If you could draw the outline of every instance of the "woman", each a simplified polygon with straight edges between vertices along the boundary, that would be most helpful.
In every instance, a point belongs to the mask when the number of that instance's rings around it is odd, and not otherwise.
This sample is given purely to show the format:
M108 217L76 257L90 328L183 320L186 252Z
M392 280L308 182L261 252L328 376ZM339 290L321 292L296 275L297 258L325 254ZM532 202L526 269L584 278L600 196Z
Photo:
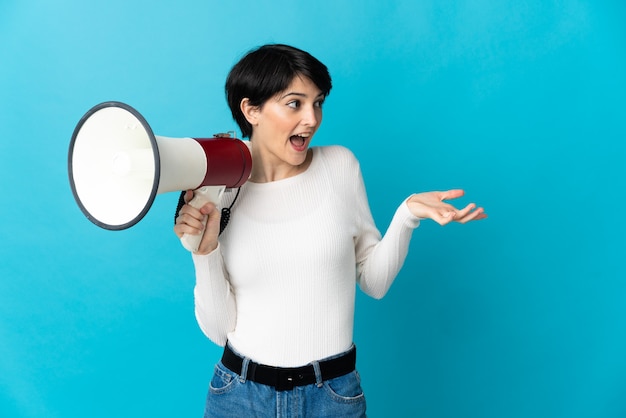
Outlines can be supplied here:
M331 80L326 66L304 51L285 45L265 45L247 54L231 70L226 83L227 101L244 137L249 137L253 164L249 181L239 189L226 192L221 205L233 209L230 223L220 235L220 209L209 203L199 210L185 203L179 210L174 229L177 236L204 233L199 249L192 257L196 269L195 310L199 325L208 338L225 348L222 360L216 365L206 404L205 417L282 416L365 417L365 400L355 366L356 351L352 341L356 283L367 294L378 299L384 296L404 262L412 232L422 219L432 219L443 225L452 221L463 223L487 217L483 210L471 204L460 210L443 201L463 195L461 190L413 194L399 206L384 237L378 231L371 215L358 162L350 151L340 146L309 147L322 119L322 106L331 89ZM189 190L183 197L186 203L194 196Z

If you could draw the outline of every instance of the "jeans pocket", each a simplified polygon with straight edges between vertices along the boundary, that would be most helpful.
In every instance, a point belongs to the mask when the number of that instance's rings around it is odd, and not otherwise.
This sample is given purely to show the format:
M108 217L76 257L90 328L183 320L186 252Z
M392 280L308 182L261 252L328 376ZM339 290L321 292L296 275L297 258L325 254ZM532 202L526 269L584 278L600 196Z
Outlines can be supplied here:
M330 397L336 401L344 403L354 403L364 401L364 394L361 387L359 374L357 370L339 377L324 382L324 387Z
M224 367L221 362L215 365L213 376L209 386L209 389L211 393L216 395L225 393L231 390L235 385L238 380L238 375Z

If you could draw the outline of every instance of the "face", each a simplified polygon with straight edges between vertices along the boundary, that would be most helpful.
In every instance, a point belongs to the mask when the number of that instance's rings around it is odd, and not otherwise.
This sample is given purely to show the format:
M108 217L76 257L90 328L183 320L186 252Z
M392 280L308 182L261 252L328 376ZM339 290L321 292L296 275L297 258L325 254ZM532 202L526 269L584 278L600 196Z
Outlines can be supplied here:
M310 143L322 120L322 104L325 98L321 91L310 79L296 76L288 88L271 98L260 107L246 107L245 98L241 108L252 126L251 140L254 160L252 178L259 175L264 175L259 180L269 181L294 175L306 169L307 157Z

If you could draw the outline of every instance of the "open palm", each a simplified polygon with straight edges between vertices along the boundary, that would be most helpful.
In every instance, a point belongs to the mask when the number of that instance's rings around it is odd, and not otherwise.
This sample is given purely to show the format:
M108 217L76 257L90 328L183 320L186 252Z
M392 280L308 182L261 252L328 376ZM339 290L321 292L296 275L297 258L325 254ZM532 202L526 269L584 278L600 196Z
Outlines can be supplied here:
M448 224L453 221L461 223L465 223L476 220L485 219L487 215L482 207L478 207L473 202L461 209L458 209L444 200L459 198L464 195L464 191L460 189L455 189L446 191L437 191L420 193L412 195L407 201L407 205L414 216L424 219L431 219L442 225Z

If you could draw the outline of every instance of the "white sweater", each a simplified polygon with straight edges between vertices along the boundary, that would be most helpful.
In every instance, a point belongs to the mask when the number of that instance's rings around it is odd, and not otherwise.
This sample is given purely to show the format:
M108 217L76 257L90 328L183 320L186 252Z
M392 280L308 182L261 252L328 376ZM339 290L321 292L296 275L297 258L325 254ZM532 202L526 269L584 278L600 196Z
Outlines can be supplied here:
M218 345L224 345L228 339L236 351L259 363L281 367L299 366L348 350L353 340L353 329L356 282L366 294L376 298L384 297L405 260L412 232L419 224L419 219L412 215L404 202L397 210L385 235L382 239L371 214L358 161L350 151L340 146L313 147L313 159L307 171L283 180L266 183L245 183L233 208L230 222L222 235L217 249L208 255L192 255L196 270L195 303L196 318L205 335ZM229 206L236 191L226 192L222 205Z

